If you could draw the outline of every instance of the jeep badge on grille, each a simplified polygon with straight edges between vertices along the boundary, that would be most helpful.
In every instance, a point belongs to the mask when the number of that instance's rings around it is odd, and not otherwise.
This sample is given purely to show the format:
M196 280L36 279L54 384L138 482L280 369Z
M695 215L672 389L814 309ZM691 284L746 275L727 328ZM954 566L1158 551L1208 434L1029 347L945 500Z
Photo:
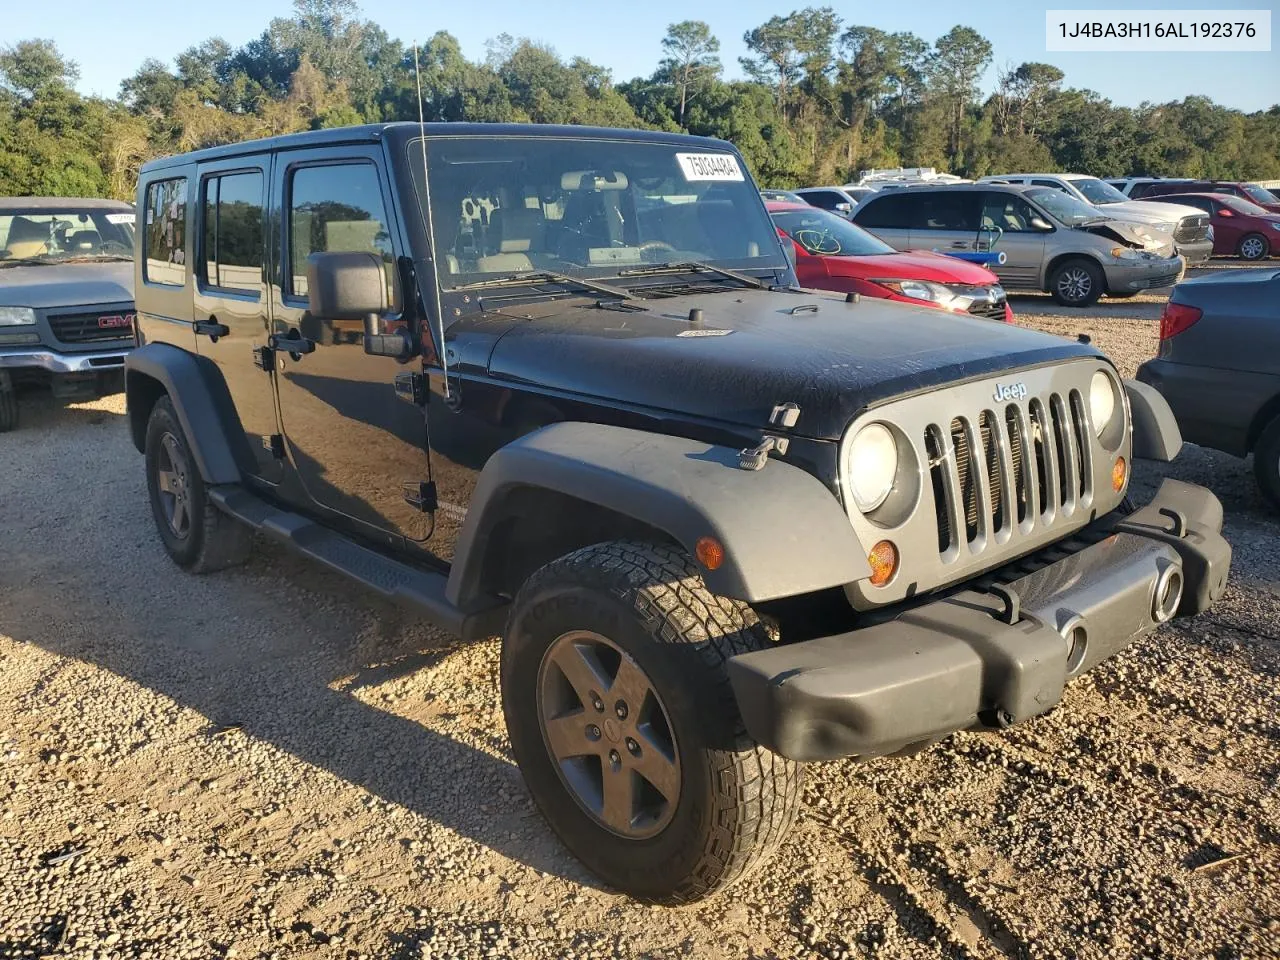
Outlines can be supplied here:
M1002 385L997 383L994 390L993 399L997 402L1005 402L1013 400L1020 400L1026 397L1028 392L1024 382L1019 381L1014 383Z

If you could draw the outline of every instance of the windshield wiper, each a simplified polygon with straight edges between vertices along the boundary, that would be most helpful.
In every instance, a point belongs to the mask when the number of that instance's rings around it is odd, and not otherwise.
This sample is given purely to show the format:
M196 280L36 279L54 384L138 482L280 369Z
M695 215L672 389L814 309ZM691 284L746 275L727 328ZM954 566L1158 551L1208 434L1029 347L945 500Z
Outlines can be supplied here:
M0 260L0 267L11 267L37 265L54 265L60 261L45 259L21 258L19 259L10 259Z
M551 271L535 271L475 282L453 287L452 290L469 290L548 281L577 286L584 289L627 300L636 299L635 295L624 289L605 283Z
M620 271L618 275L622 277L631 276L645 276L681 272L706 272L716 274L726 278L735 280L758 289L768 289L770 285L756 277L701 261L683 261L681 262L671 262Z

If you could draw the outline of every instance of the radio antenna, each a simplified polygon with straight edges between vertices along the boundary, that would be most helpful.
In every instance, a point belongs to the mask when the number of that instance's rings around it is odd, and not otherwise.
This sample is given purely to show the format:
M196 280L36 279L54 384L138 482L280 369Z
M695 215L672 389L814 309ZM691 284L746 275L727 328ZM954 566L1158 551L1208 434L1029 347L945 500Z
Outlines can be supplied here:
M438 329L439 359L443 375L443 385L444 399L451 400L447 354L444 341L445 333L437 260L436 241L434 230L427 157L426 135L418 43L414 40L414 65L421 153L425 215L430 252L429 262L432 270L431 287L433 294L436 323Z

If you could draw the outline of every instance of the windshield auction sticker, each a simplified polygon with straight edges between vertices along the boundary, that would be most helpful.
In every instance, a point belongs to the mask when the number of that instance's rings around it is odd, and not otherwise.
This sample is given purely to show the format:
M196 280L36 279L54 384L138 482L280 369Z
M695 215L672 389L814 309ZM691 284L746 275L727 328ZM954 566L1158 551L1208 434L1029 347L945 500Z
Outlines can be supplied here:
M701 154L685 153L676 153L676 157L686 181L743 181L745 178L741 167L733 155L724 153Z
M137 216L133 213L110 213L105 216L108 222L114 224L134 224Z
M1266 9L1224 10L1185 9L1181 10L1046 10L1046 52L1108 51L1125 52L1271 52L1271 11Z

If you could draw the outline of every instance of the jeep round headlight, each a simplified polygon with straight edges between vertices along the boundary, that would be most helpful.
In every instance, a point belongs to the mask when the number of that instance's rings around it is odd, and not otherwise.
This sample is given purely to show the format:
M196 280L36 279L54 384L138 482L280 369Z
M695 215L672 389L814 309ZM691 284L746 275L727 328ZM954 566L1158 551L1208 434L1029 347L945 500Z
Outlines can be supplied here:
M1100 436L1110 423L1116 407L1116 397L1112 379L1104 371L1096 371L1091 379L1089 395L1090 413L1095 432Z
M891 431L882 423L871 423L861 429L850 444L847 467L850 487L856 507L863 513L867 513L882 505L892 490L898 469L898 455L897 446Z

